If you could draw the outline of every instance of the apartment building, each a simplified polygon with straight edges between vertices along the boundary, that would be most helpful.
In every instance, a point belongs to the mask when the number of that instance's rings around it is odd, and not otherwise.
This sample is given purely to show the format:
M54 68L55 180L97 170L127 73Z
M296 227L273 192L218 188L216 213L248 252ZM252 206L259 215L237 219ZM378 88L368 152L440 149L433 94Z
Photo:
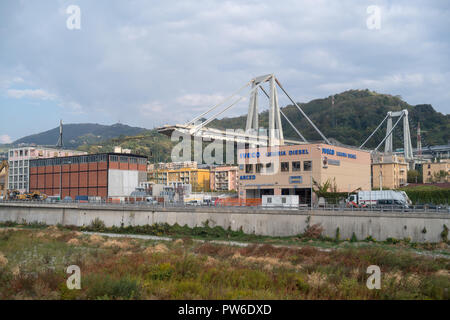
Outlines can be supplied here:
M392 154L394 155L375 155L372 159L372 187L375 189L383 188L394 189L399 188L407 184L407 178L408 164L405 160L403 156Z
M179 169L155 169L148 172L149 181L159 184L169 185L173 183L191 184L193 192L205 191L209 191L210 187L210 173L209 169L187 168L181 168Z
M450 159L445 159L438 162L431 162L425 163L422 165L423 183L435 183L450 182Z
M238 187L238 166L221 166L210 169L210 189L214 191L237 191Z

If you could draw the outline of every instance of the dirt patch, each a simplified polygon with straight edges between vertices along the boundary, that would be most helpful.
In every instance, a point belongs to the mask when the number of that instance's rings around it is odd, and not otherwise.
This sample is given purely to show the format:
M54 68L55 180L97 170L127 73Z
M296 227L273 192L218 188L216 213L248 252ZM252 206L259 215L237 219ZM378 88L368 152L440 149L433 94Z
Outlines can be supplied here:
M19 266L15 266L14 268L13 266L12 273L14 277L18 277L20 274L20 270Z
M58 227L57 227L53 225L46 228L46 229L50 231L58 231L59 230Z
M80 245L80 241L78 239L74 238L70 239L67 243L67 244L75 246L79 246Z
M403 274L401 272L397 271L398 272L389 272L385 274L385 281L387 282L391 282L395 284L399 284L401 282L403 278Z
M5 233L9 231L17 231L21 229L14 227L7 227L5 228L0 228L0 233Z
M102 236L94 234L89 237L89 242L92 244L99 244L103 243L104 239Z
M174 241L174 244L177 245L183 245L184 243L185 242L181 239L178 239Z
M122 256L129 256L133 255L133 252L131 251L122 251L117 255Z
M53 233L52 232L49 236L51 237L49 238L57 239L63 236L64 234L61 232L57 231Z
M46 235L46 233L44 232L38 232L36 235L37 238L44 238Z
M442 249L447 249L448 247L449 246L445 243L443 242L439 242L441 243L437 244L437 248Z
M272 257L244 256L243 256L238 252L233 255L232 259L244 261L242 262L247 263L251 263L249 264L255 263L262 264L264 269L267 270L271 270L276 267L280 267L291 268L295 267L291 264L292 263L280 261L280 259ZM301 268L299 265L297 268Z
M208 256L205 263L206 266L215 266L218 262L218 260L212 257Z
M307 279L308 284L312 286L313 287L318 288L326 284L327 278L327 276L326 275L319 272L314 272L310 274L308 274Z
M418 286L419 286L421 282L421 278L418 275L414 274L410 274L407 278L407 282L413 286L417 287Z
M450 272L449 270L441 269L443 270L439 270L434 274L438 276L443 276L450 277Z
M104 243L103 244L102 246L106 248L111 248L116 247L122 249L128 249L132 246L129 243L122 241L113 240L109 240Z
M157 244L157 245L153 247L149 247L144 250L143 253L149 255L147 254L160 253L165 253L169 251L169 250L166 245L162 244Z
M0 252L0 267L5 267L8 263L8 259L3 255L4 254Z

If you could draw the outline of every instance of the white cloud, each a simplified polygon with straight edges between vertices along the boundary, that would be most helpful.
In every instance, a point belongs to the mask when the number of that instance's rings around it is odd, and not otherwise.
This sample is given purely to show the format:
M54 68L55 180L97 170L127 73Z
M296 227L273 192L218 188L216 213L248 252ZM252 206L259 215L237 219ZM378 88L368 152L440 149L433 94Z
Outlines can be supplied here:
M0 143L5 144L12 143L12 140L10 136L5 134L1 135L0 136Z
M43 100L54 100L56 99L56 95L48 93L47 91L40 89L8 89L7 92L7 96L13 98L19 99L26 98L36 99Z
M147 117L154 116L155 116L155 112L157 114L163 112L164 108L165 109L163 105L159 102L157 101L153 101L155 102L150 102L139 106L139 110L141 114Z
M124 3L118 0L80 1L83 30L72 32L65 27L66 14L63 9L59 15L53 4L42 2L6 2L7 10L0 10L0 21L7 21L1 29L0 89L11 98L51 99L74 112L85 112L84 120L96 122L112 119L147 127L157 124L189 120L218 103L253 77L274 72L291 96L302 102L350 89L365 88L403 97L410 104L430 103L441 112L450 112L448 101L450 78L448 4L415 0L392 3L388 0L374 1L383 9L381 30L367 30L367 7L371 2L343 0L286 0L282 3L266 0L217 0L149 1L140 0ZM11 84L15 76L22 78L30 89L22 90ZM223 116L244 114L247 106L244 102ZM29 24L36 16L40 17L40 27ZM290 103L285 99L280 104Z
M207 106L212 107L218 103L219 103L225 99L224 95L218 94L186 94L182 96L181 96L176 99L176 102L182 106L195 107L203 107Z

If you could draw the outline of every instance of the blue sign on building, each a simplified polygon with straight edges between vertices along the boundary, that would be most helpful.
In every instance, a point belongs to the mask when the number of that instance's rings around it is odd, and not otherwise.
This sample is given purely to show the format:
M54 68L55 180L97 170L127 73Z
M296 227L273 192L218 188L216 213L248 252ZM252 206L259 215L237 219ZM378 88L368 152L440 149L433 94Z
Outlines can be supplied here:
M299 184L302 183L302 176L290 176L289 179L289 183L292 184L297 184L295 183Z

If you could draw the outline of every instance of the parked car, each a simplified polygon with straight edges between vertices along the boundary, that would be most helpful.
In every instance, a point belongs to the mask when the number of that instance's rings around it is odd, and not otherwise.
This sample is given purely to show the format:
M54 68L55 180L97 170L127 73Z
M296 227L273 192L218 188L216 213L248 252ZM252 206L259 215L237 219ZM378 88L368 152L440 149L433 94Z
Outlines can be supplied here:
M50 203L54 203L59 202L60 198L57 196L50 196L46 198L45 201L46 202Z
M187 201L186 204L186 205L199 206L201 205L201 202L198 200L189 200L191 201Z
M389 199L378 199L376 203L375 207L384 210L398 210L407 211L410 207L405 203L399 200Z
M65 198L64 196L63 202L65 203L69 203L73 202L73 201L72 197L68 196L66 196Z
M148 204L157 205L158 203L159 202L151 197L146 197L146 201Z

